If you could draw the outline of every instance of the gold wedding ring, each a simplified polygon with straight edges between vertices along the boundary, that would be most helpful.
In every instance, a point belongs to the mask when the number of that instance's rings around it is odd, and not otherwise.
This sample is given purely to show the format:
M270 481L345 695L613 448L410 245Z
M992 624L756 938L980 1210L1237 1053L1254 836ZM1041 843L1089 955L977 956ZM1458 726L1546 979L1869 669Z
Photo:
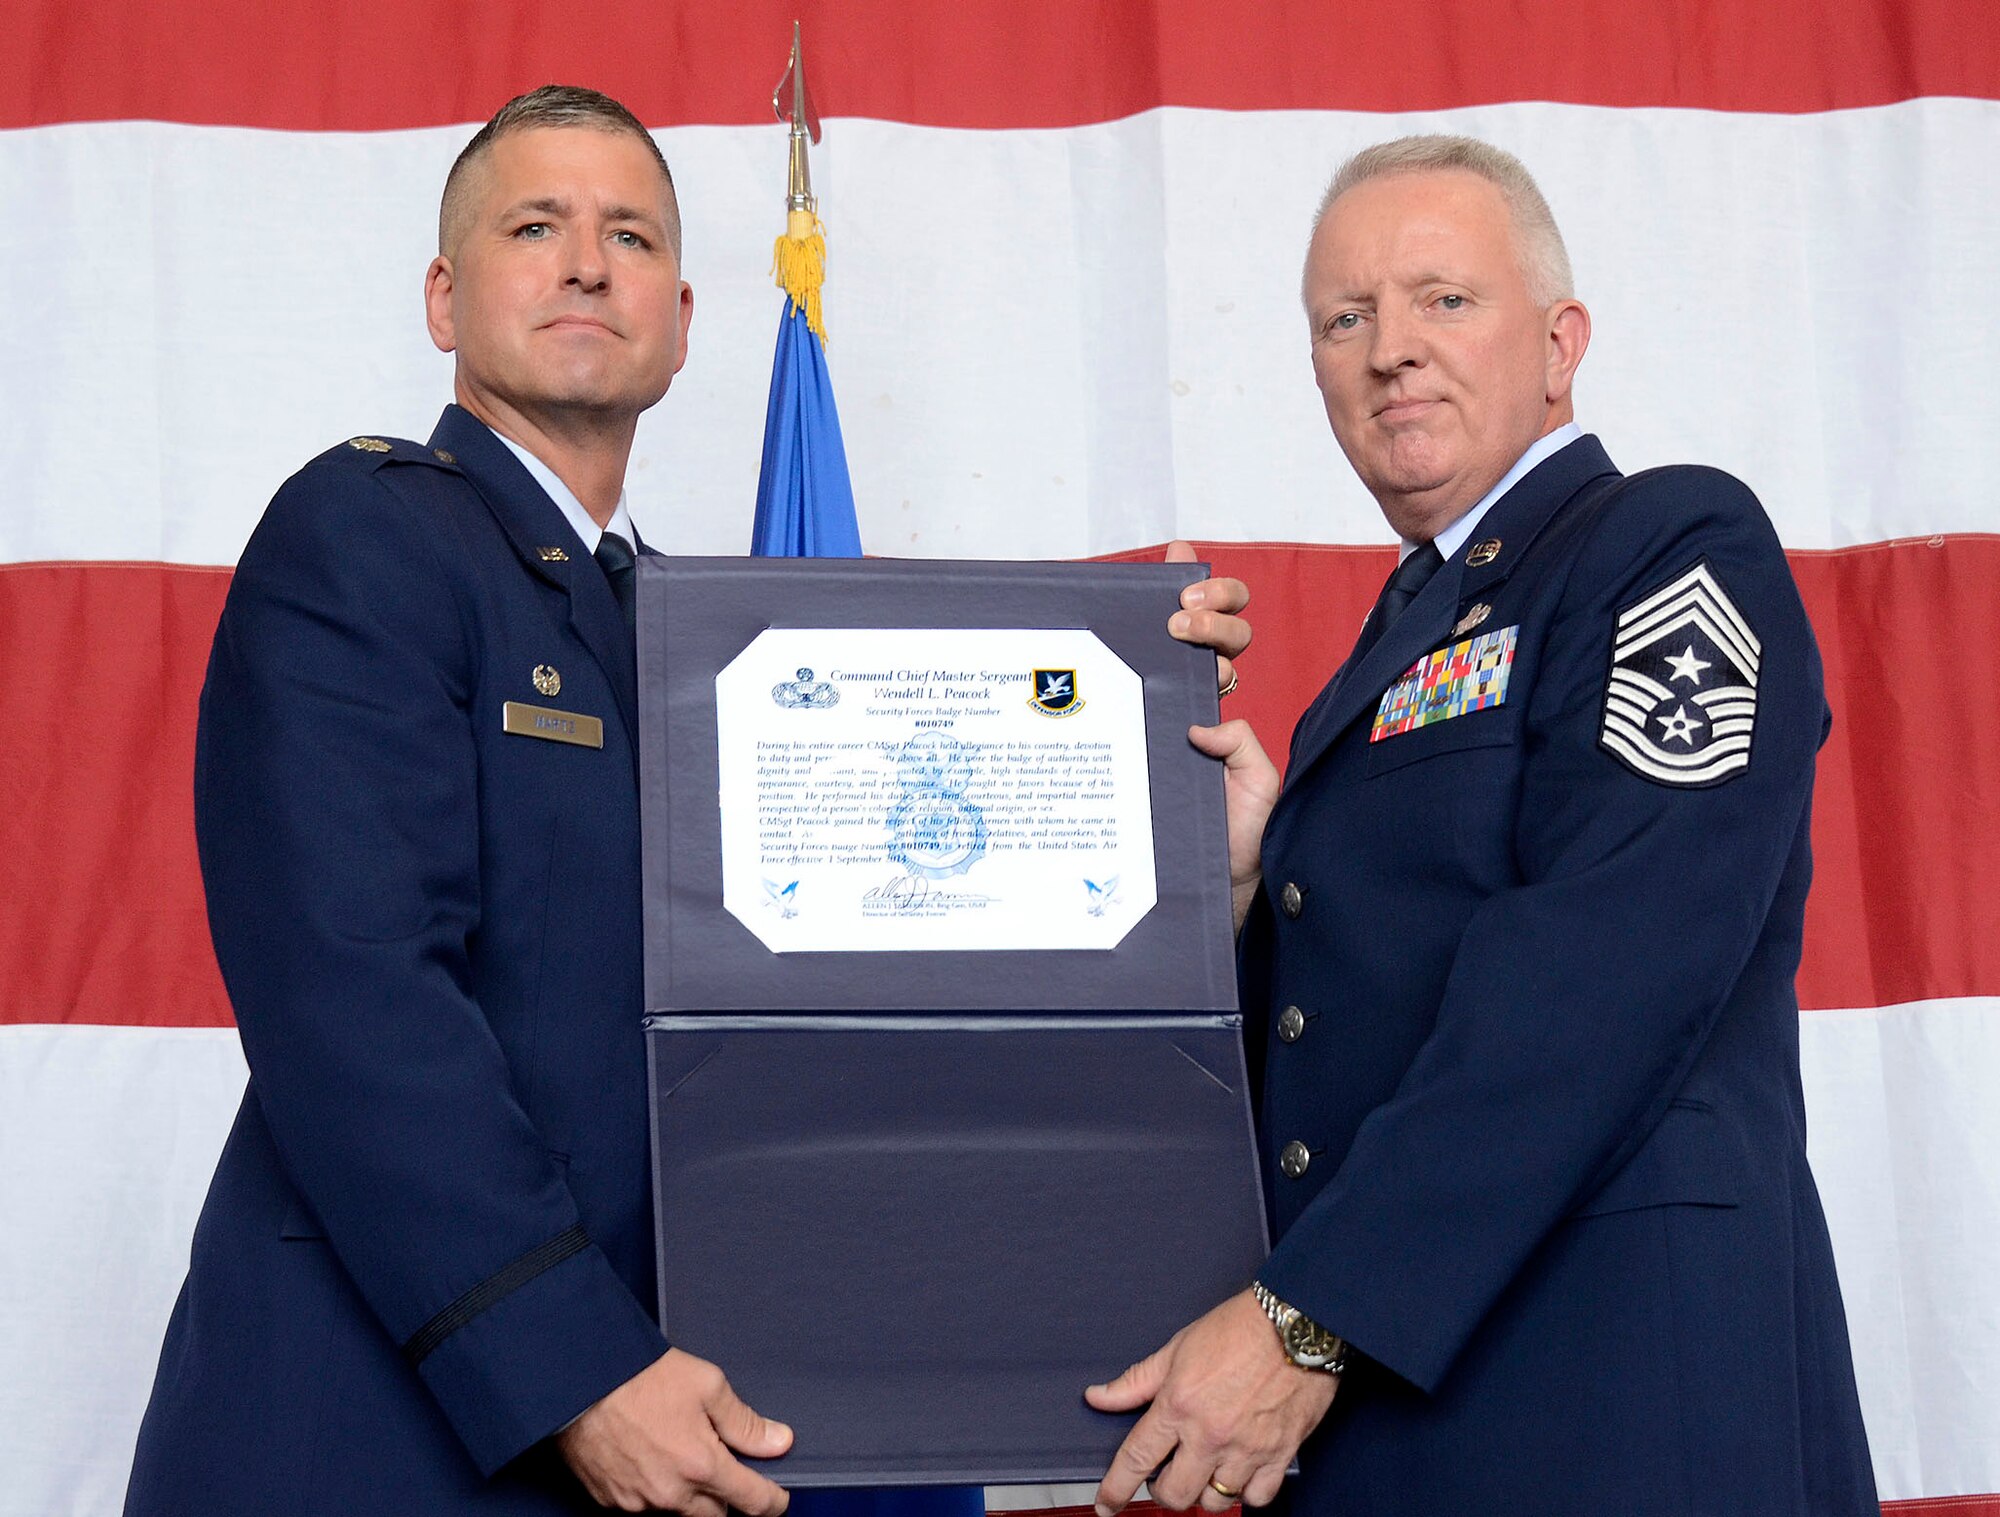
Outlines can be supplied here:
M1239 678L1237 671L1233 668L1228 682L1218 690L1218 698L1225 697L1233 693L1238 688Z
M1235 1501L1241 1496L1241 1490L1228 1488L1211 1476L1207 1483L1210 1489L1226 1500Z

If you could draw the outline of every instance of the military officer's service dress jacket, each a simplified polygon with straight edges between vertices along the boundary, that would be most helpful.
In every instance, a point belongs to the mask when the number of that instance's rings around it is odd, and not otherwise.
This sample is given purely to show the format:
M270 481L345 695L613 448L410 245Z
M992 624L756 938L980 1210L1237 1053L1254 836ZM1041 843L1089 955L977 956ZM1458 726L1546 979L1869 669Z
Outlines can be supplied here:
M610 586L562 514L495 434L453 406L427 445L356 438L313 461L281 488L246 548L219 624L202 698L196 760L196 830L215 946L251 1074L195 1234L189 1275L171 1319L128 1493L131 1516L596 1511L546 1438L666 1350L655 1321L643 1040L634 650ZM506 702L601 720L602 748L503 731Z
M1379 641L1339 671L1297 727L1286 783L1264 836L1262 889L1242 938L1241 966L1276 1247L1260 1277L1277 1296L1350 1341L1358 1357L1286 1496L1301 1514L1874 1515L1877 1509L1828 1235L1806 1155L1794 984L1809 875L1808 827L1815 754L1829 726L1816 645L1778 540L1754 496L1727 474L1680 466L1623 478L1591 436L1546 458L1501 498Z

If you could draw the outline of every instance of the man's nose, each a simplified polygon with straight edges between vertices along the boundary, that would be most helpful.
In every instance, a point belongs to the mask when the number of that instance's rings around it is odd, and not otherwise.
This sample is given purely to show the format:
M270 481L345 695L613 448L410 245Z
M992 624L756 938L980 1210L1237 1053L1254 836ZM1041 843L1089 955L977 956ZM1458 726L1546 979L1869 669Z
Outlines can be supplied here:
M565 286L578 288L586 292L602 292L608 281L609 265L598 242L594 238L571 238L565 248L567 256L563 273Z
M1427 360L1427 348L1420 323L1415 313L1385 305L1377 310L1370 352L1370 366L1380 373L1389 374L1403 367L1420 367Z

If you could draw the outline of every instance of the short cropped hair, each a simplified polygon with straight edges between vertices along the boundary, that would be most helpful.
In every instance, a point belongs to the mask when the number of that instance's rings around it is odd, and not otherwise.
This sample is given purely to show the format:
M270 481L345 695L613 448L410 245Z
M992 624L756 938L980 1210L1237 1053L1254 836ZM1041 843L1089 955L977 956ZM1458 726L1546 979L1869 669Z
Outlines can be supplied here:
M549 84L510 100L478 131L459 154L446 178L439 211L439 252L448 256L463 233L471 211L468 169L475 167L501 138L522 131L541 128L584 128L630 136L644 144L657 164L665 187L664 206L668 239L677 262L682 252L681 221L671 171L653 136L631 111L610 96L585 87Z
M1340 167L1321 201L1312 225L1315 235L1337 199L1366 181L1397 174L1454 170L1472 173L1494 185L1506 202L1514 228L1516 248L1531 299L1545 307L1574 296L1573 274L1563 238L1544 196L1526 167L1515 156L1493 145L1465 136L1427 134L1409 136L1370 146L1353 155Z

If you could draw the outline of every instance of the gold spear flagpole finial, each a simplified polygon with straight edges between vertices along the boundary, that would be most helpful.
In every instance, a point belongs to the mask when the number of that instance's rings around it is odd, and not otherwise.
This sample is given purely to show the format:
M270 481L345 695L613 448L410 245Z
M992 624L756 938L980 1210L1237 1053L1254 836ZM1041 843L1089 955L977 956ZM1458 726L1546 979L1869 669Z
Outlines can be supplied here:
M795 21L789 66L773 91L773 111L779 122L788 124L790 141L787 204L789 210L810 212L816 208L811 189L807 144L820 142L821 134L820 122L807 84L802 55L800 22Z
M819 293L824 279L824 239L809 175L808 144L821 140L820 122L807 82L803 63L800 23L795 20L789 65L774 88L771 102L775 118L789 128L787 215L786 233L776 240L773 271L778 284L790 295L793 310L805 309L809 328L825 343L825 333Z

